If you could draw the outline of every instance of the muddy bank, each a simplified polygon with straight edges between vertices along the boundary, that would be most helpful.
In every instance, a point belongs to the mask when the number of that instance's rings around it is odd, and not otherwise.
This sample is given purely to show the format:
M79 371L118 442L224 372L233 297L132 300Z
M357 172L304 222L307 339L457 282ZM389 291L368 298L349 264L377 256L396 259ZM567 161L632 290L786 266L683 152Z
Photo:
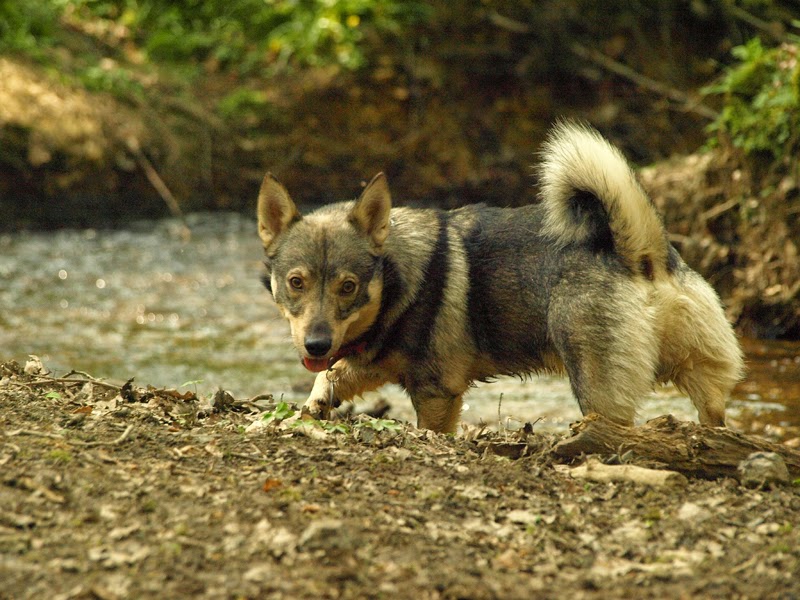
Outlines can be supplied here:
M526 455L512 461L486 449L519 438L470 429L455 437L433 435L387 419L362 417L333 426L287 427L280 422L288 411L270 399L197 398L194 393L105 384L80 373L53 379L4 363L0 383L0 506L0 570L4 598L257 598L517 598L569 596L575 598L676 598L691 597L786 598L800 594L800 534L795 524L800 502L796 484L749 490L733 479L697 480L664 488L629 482L599 483L574 478L549 450L560 435L525 433Z

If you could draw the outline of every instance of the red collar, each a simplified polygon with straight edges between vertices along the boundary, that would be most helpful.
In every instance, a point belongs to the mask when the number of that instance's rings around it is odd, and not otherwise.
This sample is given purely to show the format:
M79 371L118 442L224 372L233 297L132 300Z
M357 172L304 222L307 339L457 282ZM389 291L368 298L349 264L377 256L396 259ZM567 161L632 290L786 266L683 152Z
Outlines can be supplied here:
M359 342L355 342L342 346L334 356L336 361L346 357L361 354L367 349L367 341L361 341Z

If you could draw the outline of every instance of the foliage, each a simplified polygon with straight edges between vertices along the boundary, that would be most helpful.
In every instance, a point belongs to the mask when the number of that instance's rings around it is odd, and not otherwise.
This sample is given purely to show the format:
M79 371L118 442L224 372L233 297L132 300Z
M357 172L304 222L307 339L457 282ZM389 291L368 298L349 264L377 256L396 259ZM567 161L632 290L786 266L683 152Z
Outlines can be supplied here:
M26 52L35 55L42 45L51 45L59 24L59 18L64 8L65 0L27 0L23 2L16 0L0 0L0 49Z
M280 422L293 416L295 412L288 403L282 401L278 403L274 410L265 412L262 416L262 420L267 423Z
M379 35L396 34L430 13L424 2L397 0L125 0L30 0L24 2L2 0L0 4L0 49L17 50L32 53L57 44L58 28L65 24L112 47L133 46L140 49L146 59L161 61L198 61L220 68L234 66L244 72L261 67L277 70L295 66L316 66L334 64L347 68L359 68L366 60L361 45L367 31L372 30Z
M798 60L799 46L794 43L784 43L774 48L765 48L759 38L754 38L744 45L735 47L732 52L738 63L727 70L719 82L704 89L705 95L722 95L724 103L720 116L711 126L711 132L729 137L734 146L742 149L749 155L768 153L778 161L796 155L800 147L800 64Z

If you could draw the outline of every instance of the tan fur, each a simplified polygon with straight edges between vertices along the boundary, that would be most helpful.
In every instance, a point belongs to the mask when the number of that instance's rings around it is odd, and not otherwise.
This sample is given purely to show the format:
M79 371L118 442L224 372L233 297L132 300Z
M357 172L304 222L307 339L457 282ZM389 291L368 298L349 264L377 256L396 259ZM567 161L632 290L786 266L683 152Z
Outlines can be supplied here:
M461 394L453 398L429 398L422 402L414 404L417 414L418 419L417 426L439 432L451 433L455 432L460 418L460 414L463 402Z
M663 225L622 154L594 130L571 122L560 122L554 127L542 151L543 160L538 168L541 180L542 199L548 210L544 231L561 245L586 238L586 231L576 226L568 214L568 206L565 200L577 190L592 191L602 201L609 215L618 251L632 269L638 270L641 260L647 259L657 266L665 266L667 255Z
M381 249L389 232L389 215L391 207L391 197L384 173L378 173L367 186L356 203L351 213L351 221L359 227L371 240L375 250Z
M461 239L452 228L448 233L450 252L448 257L449 271L443 295L443 304L434 324L435 329L434 344L435 351L444 355L449 355L448 368L444 376L443 383L447 389L462 392L467 389L472 380L469 374L470 367L475 357L470 348L464 346L461 342L468 334L467 298L469 281L468 266Z
M660 342L659 350L660 380L672 380L680 390L689 395L698 412L701 423L724 425L725 403L730 390L743 375L743 358L740 346L719 307L719 300L710 286L696 274L688 273L685 277L658 285L653 293L658 335Z
M265 248L271 245L277 235L288 227L290 223L300 216L286 189L273 177L271 173L267 173L263 179L259 195L257 208L259 227L259 234Z
M369 303L363 307L356 313L357 317L351 320L345 332L343 339L345 343L353 341L369 330L377 318L380 308L380 301L382 293L382 281L376 280L369 284L369 291L371 299Z
M333 337L333 352L344 344L355 339L370 327L377 316L380 306L379 296L380 282L373 282L373 300L367 305L344 320L335 319L336 303L336 294L328 292L323 294L317 293L321 301L306 303L304 312L297 317L287 314L285 315L289 322L293 342L298 347L302 347L307 332L310 326L321 318L331 325ZM314 294L317 290L311 285L309 294ZM333 282L329 287L335 287L337 282Z

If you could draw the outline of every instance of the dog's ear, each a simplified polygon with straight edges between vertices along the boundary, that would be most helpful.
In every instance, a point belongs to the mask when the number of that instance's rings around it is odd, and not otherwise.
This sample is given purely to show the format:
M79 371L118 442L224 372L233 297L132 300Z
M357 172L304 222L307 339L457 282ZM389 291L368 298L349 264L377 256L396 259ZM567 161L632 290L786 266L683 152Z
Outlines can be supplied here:
M368 236L374 248L380 250L388 235L391 205L391 196L386 178L383 173L378 173L365 188L352 210L349 217L351 223Z
M262 182L259 193L257 209L259 235L266 249L278 235L287 229L289 225L301 218L296 206L285 189L271 173L267 173Z

